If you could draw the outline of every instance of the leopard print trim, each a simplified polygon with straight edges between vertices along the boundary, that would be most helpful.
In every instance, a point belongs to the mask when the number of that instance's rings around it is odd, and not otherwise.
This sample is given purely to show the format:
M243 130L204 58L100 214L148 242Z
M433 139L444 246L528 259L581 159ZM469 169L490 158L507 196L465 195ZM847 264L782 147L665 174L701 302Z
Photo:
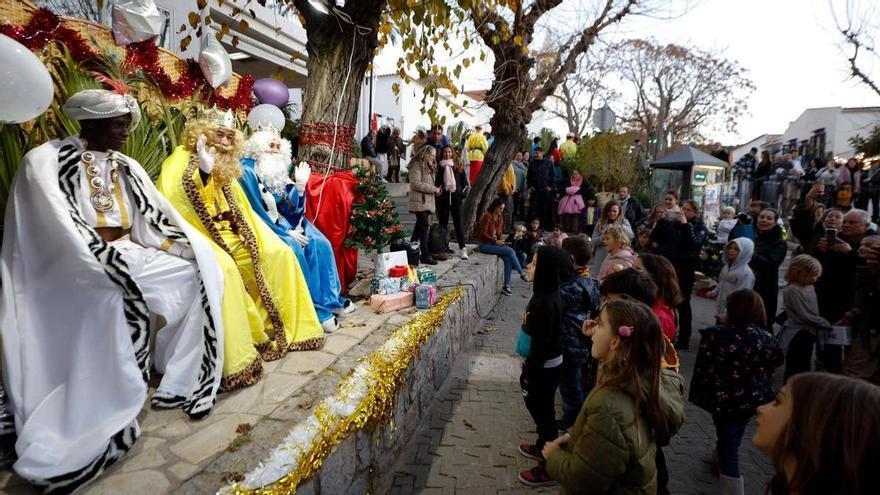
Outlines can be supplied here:
M279 359L287 352L288 345L283 321L272 297L265 279L260 261L258 245L253 232L243 217L234 198L230 184L226 184L221 189L232 214L231 223L242 239L250 255L254 269L255 280L260 294L260 298L266 309L273 328L273 339L277 345L275 350L260 351L263 359L269 361ZM184 171L183 184L184 190L202 224L212 238L224 251L233 256L229 248L223 240L208 212L200 191L194 179L194 175L198 167L198 158L196 154L191 153L188 165Z
M322 348L325 340L323 336L309 339L302 341L291 343L288 348L291 351L303 351L316 350Z
M274 340L269 340L261 344L256 344L255 347L258 352L264 361L268 362L278 360L286 354L286 351L282 352L273 348Z
M253 232L243 216L236 202L230 185L226 184L221 188L232 213L232 222L248 250L251 257L254 269L255 280L259 289L260 297L266 309L273 328L274 338L278 351L284 354L288 346L284 324L265 279L260 260L260 255L257 241Z
M198 167L198 158L195 153L191 153L188 165L184 171L183 180L183 188L200 221L214 242L224 250L228 255L233 256L229 248L225 243L213 222L197 185L194 179L194 175Z
M261 356L257 356L252 363L242 370L232 375L222 378L221 387L224 392L230 392L252 385L261 379L263 375L263 369Z

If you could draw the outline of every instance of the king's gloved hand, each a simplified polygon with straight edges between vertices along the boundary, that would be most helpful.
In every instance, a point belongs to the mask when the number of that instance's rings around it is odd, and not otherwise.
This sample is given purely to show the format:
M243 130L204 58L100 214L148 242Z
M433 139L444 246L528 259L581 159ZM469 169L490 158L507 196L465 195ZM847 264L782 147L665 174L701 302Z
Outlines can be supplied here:
M211 174L215 164L215 158L217 153L216 148L212 146L206 149L207 137L203 134L198 137L196 145L199 161L199 169L206 174Z
M290 232L293 238L301 247L305 247L308 243L309 239L304 233L304 229L300 226Z
M297 190L302 194L305 190L311 174L310 166L305 162L300 162L295 169L294 174L294 180Z

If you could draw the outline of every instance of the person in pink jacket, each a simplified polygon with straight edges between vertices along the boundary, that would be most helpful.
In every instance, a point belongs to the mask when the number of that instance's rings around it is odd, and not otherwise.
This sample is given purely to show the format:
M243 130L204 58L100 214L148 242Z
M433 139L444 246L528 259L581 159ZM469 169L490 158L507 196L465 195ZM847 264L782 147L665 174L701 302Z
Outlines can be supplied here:
M576 168L571 173L570 184L565 190L565 195L559 202L557 213L566 232L579 232L579 219L581 214L585 207L584 199L580 193L583 182L583 178L580 172Z
M629 238L621 228L613 226L607 229L603 236L603 242L609 254L602 263L600 271L597 278L600 282L608 275L614 272L633 267L636 259L637 255L630 247L630 242Z

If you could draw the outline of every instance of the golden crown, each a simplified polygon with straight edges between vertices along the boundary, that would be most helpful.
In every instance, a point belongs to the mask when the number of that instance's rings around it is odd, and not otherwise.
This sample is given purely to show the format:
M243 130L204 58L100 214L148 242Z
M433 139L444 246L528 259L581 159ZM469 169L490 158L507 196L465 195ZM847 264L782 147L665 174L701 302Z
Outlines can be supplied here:
M219 126L231 129L236 129L234 113L230 110L223 111L215 106L206 110L200 108L197 117L198 120L202 120Z

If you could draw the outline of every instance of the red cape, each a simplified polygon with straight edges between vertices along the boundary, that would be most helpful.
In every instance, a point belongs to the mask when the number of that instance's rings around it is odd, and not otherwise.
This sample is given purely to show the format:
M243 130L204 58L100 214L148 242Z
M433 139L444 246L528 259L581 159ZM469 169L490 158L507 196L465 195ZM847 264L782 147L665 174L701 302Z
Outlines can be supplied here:
M356 277L357 271L358 249L345 246L345 241L351 229L350 221L352 208L357 198L355 187L358 181L350 171L334 173L325 177L324 175L313 173L310 179L306 190L307 202L307 217L325 236L330 242L334 252L340 279L344 291Z

